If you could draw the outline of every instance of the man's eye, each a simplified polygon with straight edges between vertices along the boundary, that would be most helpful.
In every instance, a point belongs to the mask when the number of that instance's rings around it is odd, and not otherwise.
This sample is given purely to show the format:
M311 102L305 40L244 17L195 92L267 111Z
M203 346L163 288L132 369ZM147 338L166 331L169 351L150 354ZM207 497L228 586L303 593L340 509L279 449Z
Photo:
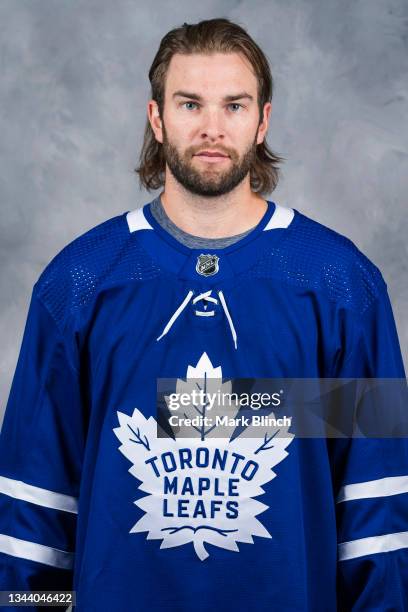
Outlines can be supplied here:
M228 107L236 107L231 109L234 111L235 112L239 110L241 107L242 109L242 105L238 103L232 103L228 105L230 106Z
M183 102L182 106L187 105L193 105L198 106L196 102L189 101L184 103ZM192 108L188 109L191 110L191 109Z

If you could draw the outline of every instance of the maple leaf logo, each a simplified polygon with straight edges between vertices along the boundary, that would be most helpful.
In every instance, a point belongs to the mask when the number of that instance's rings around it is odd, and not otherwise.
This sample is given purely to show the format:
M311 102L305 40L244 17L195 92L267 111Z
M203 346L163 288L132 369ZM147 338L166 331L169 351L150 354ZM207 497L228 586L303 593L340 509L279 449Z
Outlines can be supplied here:
M213 436L220 437L219 428L216 424L216 417L228 416L233 419L239 410L240 406L238 402L231 401L231 405L224 406L220 403L215 402L210 406L207 398L212 395L216 396L221 393L228 397L232 390L232 385L231 381L222 382L222 375L221 366L214 368L207 354L203 353L196 367L188 365L186 379L177 379L175 394L179 396L184 395L192 396L193 389L203 392L194 403L193 399L190 404L182 407L180 416L191 420L198 416L202 417L211 416L211 425L188 426L178 425L177 430L177 436L190 438L200 437L203 441ZM223 437L230 439L236 427L233 423L222 425ZM169 407L170 397L165 395L165 401ZM188 432L189 436L183 435L183 431Z
M214 429L207 431L198 428L191 438L156 437L158 426L153 417L146 418L136 407L131 416L117 411L120 426L112 429L121 443L119 450L133 464L128 471L141 482L138 488L147 494L133 502L145 513L132 528L130 533L148 532L147 539L161 539L161 550L192 543L199 560L205 560L209 555L205 545L210 544L239 553L238 542L254 544L253 536L268 538L273 537L257 517L269 507L255 498L266 492L262 487L277 475L272 468L288 455L286 448L295 436L285 427L271 427L264 439L237 436L233 439L214 437ZM182 391L191 379L207 391L212 388L220 389L221 366L214 368L207 354L203 353L196 366L188 366L186 380L177 380L177 392ZM188 416L205 411L206 405L201 404L188 407L187 411ZM231 390L231 381L221 384L223 392Z

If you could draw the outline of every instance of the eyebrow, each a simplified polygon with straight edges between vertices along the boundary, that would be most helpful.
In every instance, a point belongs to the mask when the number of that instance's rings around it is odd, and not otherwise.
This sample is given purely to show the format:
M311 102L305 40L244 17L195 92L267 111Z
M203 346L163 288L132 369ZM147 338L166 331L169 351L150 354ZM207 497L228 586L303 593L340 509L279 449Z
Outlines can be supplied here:
M236 94L224 96L223 101L230 102L235 100L242 99L246 98L252 101L254 97L248 93L244 91ZM173 98L178 96L196 100L198 101L202 101L203 97L196 93L179 90L173 93Z

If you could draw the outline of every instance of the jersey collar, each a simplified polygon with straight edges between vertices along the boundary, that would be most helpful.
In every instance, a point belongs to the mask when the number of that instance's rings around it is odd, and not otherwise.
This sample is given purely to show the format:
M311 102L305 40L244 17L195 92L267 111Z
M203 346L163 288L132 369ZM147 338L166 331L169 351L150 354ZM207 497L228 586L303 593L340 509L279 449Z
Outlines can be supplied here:
M185 245L176 239L157 222L150 209L151 201L138 209L124 213L127 231L138 244L148 251L153 260L157 262L160 267L182 279L196 281L202 286L216 286L221 280L232 279L254 264L263 254L266 250L276 246L298 222L299 213L294 209L286 208L268 200L267 209L259 223L246 236L234 243L224 248L192 248ZM200 262L206 259L206 255L216 261L216 272L208 276L199 273Z

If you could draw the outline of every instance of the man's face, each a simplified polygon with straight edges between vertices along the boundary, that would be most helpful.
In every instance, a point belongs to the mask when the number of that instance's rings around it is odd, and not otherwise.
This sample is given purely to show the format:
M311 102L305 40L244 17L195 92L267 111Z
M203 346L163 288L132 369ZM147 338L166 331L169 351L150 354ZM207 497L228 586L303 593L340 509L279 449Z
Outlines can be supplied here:
M257 144L262 141L266 128L259 130L259 111L257 99L257 80L247 60L239 54L218 54L209 55L173 55L166 78L164 111L160 131L155 135L161 137L165 159L168 167L175 178L188 191L201 196L219 196L230 192L246 177L255 158Z

